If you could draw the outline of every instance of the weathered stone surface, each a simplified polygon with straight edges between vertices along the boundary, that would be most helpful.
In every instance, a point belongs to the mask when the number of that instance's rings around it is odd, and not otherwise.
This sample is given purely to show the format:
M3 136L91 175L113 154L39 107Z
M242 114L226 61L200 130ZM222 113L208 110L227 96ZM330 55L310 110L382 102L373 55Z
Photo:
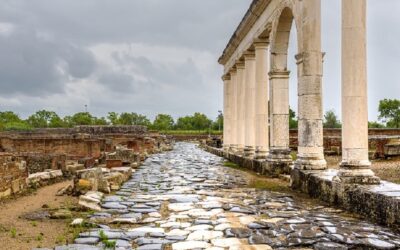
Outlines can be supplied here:
M102 199L101 194L93 192L87 194L105 209L91 215L88 221L98 223L102 229L94 229L79 235L79 242L87 243L100 237L100 230L111 240L116 240L122 246L130 245L139 249L213 249L236 249L240 250L255 249L344 249L358 247L362 249L387 249L400 247L400 238L398 234L386 228L356 219L342 216L342 210L314 204L295 199L289 194L260 190L246 187L246 176L236 170L222 167L222 159L202 151L192 144L176 144L176 150L167 153L151 156L142 167L137 170L128 181L124 183L119 191Z

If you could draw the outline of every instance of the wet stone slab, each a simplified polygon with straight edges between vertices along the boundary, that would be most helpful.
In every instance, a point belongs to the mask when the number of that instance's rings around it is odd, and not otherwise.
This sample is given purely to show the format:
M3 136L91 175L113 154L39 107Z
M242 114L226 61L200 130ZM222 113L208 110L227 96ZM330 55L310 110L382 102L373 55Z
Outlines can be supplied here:
M241 172L222 166L223 159L203 151L193 144L178 143L172 151L151 156L133 175L129 181L123 184L121 190L104 198L101 205L103 211L95 213L88 219L92 222L97 223L100 227L80 234L74 245L57 247L56 249L103 249L102 235L106 235L108 241L116 241L116 249L282 249L400 249L400 235L392 230L352 218L343 217L339 209L302 203L297 201L289 194L265 191L246 188L247 181Z

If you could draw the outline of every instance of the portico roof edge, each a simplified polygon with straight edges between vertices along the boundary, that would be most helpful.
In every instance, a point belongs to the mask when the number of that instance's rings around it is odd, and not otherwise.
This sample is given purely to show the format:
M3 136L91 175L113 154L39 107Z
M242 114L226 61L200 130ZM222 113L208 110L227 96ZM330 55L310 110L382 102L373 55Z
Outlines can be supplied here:
M233 34L230 39L227 45L222 54L218 60L219 63L223 65L226 63L233 54L245 36L250 30L257 20L259 16L267 7L272 0L253 0L249 8Z

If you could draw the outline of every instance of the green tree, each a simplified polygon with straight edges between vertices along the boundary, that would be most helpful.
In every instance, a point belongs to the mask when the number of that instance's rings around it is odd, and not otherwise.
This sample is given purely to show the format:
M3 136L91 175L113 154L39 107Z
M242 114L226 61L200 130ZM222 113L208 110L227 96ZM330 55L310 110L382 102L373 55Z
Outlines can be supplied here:
M132 112L133 118L133 125L147 126L147 127L151 126L151 121L144 115L133 113Z
M324 116L325 120L323 125L324 125L325 128L341 128L341 123L338 118L334 111L335 110L328 110L325 114Z
M172 117L170 115L164 114L158 114L153 122L152 128L156 130L162 131L163 130L170 130L172 129L174 125L174 121Z
M289 110L289 127L290 129L294 129L298 128L298 120L296 119L296 115L295 111L293 111L290 107Z
M183 116L185 117L181 117L177 120L175 128L178 130L193 130L193 121L192 116Z
M94 117L88 112L80 112L75 114L71 117L66 117L70 126L83 125L94 125L95 123L95 117Z
M193 129L198 130L206 130L210 128L212 123L212 122L205 114L199 113L195 113L193 116L193 125L192 123Z
M213 123L212 126L213 130L223 130L224 122L223 124L224 120L224 117L222 113L221 112Z
M28 117L27 121L32 127L37 128L41 128L54 127L52 128L59 127L64 127L62 119L54 112L52 111L43 110L39 110L41 111L38 111L34 114Z
M400 128L400 100L396 99L385 99L380 101L379 106L379 119L384 122L385 122L387 127L390 128Z
M0 112L0 124L4 124L12 122L20 122L22 121L18 115L11 111L3 111L5 112Z
M368 127L371 128L384 128L386 127L382 124L378 122L374 121L370 121L369 123L368 121Z
M119 125L119 114L115 112L109 112L107 118L113 126L114 125Z
M94 117L93 121L93 125L99 125L104 126L109 125L108 121L105 119L107 118L101 117L100 118Z
M19 115L11 111L3 111L5 112L0 112L0 129L5 130L31 130L32 128L27 122L20 119Z

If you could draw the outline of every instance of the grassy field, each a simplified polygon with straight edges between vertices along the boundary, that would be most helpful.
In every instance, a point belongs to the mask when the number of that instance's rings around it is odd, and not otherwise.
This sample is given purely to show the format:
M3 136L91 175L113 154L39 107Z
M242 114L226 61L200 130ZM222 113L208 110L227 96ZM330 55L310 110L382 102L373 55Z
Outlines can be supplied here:
M222 131L214 130L210 131L206 130L199 130L201 131L195 130L168 130L166 131L160 131L161 134L172 135L210 135L222 135Z

